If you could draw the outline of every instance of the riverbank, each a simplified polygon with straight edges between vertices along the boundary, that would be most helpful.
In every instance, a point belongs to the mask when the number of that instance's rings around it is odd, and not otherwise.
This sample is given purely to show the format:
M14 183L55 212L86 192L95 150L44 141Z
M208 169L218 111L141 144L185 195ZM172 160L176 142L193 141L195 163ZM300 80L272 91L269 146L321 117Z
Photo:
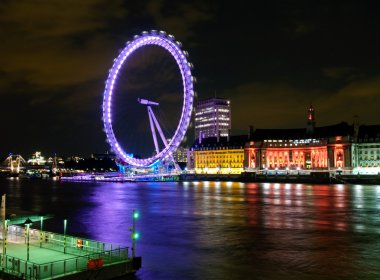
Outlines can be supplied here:
M240 174L183 174L179 177L181 181L229 181L252 182L297 183L324 184L380 184L380 175L373 175L339 174L324 172L315 172L294 174L274 173L265 173L245 172Z
M300 172L296 173L274 172L244 172L240 174L155 174L132 176L124 176L120 173L114 173L110 174L106 173L102 174L83 174L75 176L52 177L51 179L56 180L82 182L152 182L159 182L198 181L217 181L250 182L256 182L261 183L265 182L270 183L296 183L319 184L365 184L380 185L380 174L373 175L365 174L341 174L333 172ZM21 177L21 179L37 179L35 178L29 178Z

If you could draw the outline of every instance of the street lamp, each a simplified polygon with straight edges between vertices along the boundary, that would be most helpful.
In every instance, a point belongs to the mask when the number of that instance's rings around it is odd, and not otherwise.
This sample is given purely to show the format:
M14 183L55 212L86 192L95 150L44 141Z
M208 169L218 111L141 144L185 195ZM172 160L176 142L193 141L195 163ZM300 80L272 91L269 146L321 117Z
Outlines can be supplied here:
M131 228L130 229L132 233L131 235L132 241L132 257L135 258L135 253L136 239L140 238L139 237L139 233L137 232L136 231L136 221L139 217L139 213L134 209L133 210L133 215L132 213L133 219L133 223Z
M64 254L66 254L66 233L67 223L67 219L64 219Z
M40 249L42 246L43 234L42 229L43 231L43 217L41 214L40 219Z
M24 226L26 226L26 231L27 231L26 233L27 237L26 235L27 251L27 261L29 261L29 230L30 226L33 222L28 217L27 219L24 223Z
M8 219L4 219L3 230L3 241L2 248L3 246L2 262L2 266L4 267L6 251L7 251L7 242L8 228L8 224L9 220Z

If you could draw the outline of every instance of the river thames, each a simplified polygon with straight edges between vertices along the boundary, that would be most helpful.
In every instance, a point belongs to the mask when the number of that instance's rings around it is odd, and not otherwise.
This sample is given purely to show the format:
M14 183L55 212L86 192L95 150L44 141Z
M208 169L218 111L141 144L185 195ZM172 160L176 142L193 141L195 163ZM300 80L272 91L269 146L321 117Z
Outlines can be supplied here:
M380 279L380 185L320 185L298 184L218 182L144 183L81 183L44 180L0 179L0 191L7 194L7 213L51 214L53 218L44 222L45 230L63 233L63 219L68 218L67 234L128 246L131 245L129 228L132 223L132 210L136 209L141 213L136 225L140 236L137 242L136 252L143 258L142 267L133 279L332 279ZM37 222L33 227L40 228Z

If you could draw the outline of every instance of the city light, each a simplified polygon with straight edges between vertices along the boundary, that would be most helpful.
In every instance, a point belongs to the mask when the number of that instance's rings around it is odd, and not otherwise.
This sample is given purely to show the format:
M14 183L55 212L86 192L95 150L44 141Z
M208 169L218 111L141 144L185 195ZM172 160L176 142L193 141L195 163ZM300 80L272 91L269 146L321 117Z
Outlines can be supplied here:
M172 154L179 145L183 138L189 124L192 111L193 101L193 77L185 54L181 47L181 43L174 41L172 37L167 37L166 33L160 32L158 35L156 31L144 32L141 36L134 36L134 40L127 44L116 59L112 68L109 73L104 92L103 113L103 117L104 127L108 141L112 148L123 161L133 166L144 167L150 166L158 160L163 160ZM114 92L114 85L117 77L122 66L125 62L136 50L151 45L162 47L165 50L175 59L180 71L183 83L184 98L182 112L177 128L169 143L161 150L151 157L145 158L131 158L120 146L113 131L111 113L111 106L112 96Z

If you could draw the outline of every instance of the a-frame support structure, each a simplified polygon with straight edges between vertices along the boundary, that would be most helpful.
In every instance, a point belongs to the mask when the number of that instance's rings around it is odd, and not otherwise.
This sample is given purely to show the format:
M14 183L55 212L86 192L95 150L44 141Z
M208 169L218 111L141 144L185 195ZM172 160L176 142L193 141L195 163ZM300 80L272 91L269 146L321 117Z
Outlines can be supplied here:
M145 105L146 105L147 108L150 125L151 130L154 143L157 155L160 151L157 138L156 130L157 128L158 133L160 136L161 140L165 146L166 148L168 145L168 143L161 128L155 115L151 107L154 106L159 106L159 103L143 99L138 98L137 100L140 104ZM178 164L174 159L172 155L171 154L171 159L174 165L175 168L179 173L181 170Z

